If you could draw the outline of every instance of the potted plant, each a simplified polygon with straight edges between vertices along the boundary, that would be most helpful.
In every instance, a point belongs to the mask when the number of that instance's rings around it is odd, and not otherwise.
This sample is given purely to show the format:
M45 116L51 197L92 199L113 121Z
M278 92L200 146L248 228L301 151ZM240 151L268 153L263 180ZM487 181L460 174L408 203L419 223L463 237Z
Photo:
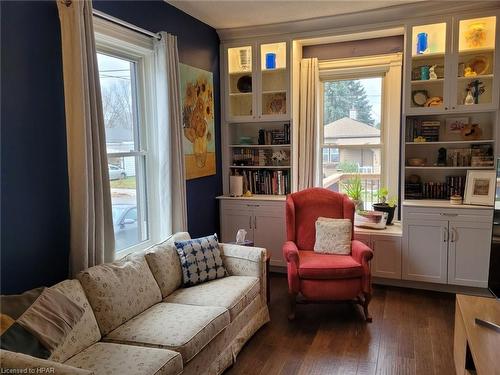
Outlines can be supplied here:
M389 193L387 188L383 187L377 193L378 199L379 197L380 202L372 205L375 211L387 212L388 214L386 225L392 225L392 221L394 217L395 210L397 206L397 198L388 198Z
M363 203L362 199L363 189L361 179L359 175L357 175L352 178L348 179L344 184L343 182L343 188L344 192L348 195L355 205L356 211L363 210Z

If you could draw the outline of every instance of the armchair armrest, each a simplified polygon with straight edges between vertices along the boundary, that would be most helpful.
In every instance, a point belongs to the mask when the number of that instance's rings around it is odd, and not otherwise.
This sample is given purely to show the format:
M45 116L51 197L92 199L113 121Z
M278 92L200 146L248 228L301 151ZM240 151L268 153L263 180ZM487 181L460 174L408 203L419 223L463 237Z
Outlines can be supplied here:
M367 245L362 242L358 240L353 240L352 243L352 256L358 263L365 264L373 258L373 251Z
M283 255L287 263L292 263L297 269L299 266L299 255L297 245L292 241L289 241L285 242L282 249L283 251Z
M91 371L71 366L61 363L34 357L25 354L13 352L5 350L0 350L0 358L2 373L30 373L45 374L68 375L90 375L95 374ZM11 370L14 372L9 372L6 370Z
M233 244L219 243L219 246L224 263L224 265L230 275L237 276L249 276L258 277L260 280L261 297L265 305L266 301L267 280L266 261L267 251L265 248L244 246Z

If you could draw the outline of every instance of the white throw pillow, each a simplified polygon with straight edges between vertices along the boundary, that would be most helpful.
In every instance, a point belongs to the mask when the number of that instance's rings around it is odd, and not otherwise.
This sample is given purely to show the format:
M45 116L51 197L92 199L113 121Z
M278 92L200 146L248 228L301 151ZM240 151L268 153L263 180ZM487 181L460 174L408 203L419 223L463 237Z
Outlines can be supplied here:
M352 224L350 219L334 219L321 217L315 222L316 236L314 248L314 251L320 253L332 254L349 255L351 252Z

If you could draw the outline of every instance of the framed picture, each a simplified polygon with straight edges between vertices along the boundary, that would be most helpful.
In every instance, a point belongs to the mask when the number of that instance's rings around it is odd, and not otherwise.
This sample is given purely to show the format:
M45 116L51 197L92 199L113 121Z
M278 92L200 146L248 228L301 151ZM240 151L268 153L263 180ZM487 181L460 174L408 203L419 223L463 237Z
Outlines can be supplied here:
M214 97L213 76L212 72L207 71L183 64L179 64L180 66L182 118L184 135L183 140L183 147L185 163L186 179L192 179L216 174L215 144L214 111Z
M496 179L496 175L495 170L480 171L478 170L469 170L467 173L466 184L464 198L464 203L467 204L482 205L493 206L495 197Z
M469 124L469 118L467 117L463 117L457 118L459 117L455 118L446 118L445 125L446 123L446 132L449 134L460 134L465 125Z

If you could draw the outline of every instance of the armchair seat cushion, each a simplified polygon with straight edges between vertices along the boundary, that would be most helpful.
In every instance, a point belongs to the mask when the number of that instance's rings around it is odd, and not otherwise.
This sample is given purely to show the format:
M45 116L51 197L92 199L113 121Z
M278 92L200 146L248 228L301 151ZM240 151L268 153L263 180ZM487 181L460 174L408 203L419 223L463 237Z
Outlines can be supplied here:
M363 276L363 268L361 264L357 262L349 255L323 254L318 254L311 250L299 250L299 263L298 274L301 279L320 279L327 280L338 279L359 278Z

